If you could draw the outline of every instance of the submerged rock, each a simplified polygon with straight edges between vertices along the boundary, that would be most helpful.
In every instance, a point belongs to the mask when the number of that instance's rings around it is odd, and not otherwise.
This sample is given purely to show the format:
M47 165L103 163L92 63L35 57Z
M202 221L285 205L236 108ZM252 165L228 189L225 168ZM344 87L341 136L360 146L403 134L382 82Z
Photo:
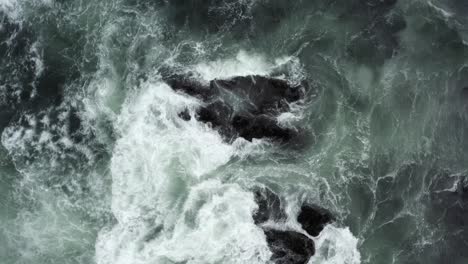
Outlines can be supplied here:
M232 141L239 136L248 140L267 138L286 143L300 134L293 129L280 126L275 118L280 114L290 110L290 104L303 99L305 95L306 83L296 86L291 85L287 81L275 78L255 75L247 76L240 76L221 80L217 79L205 84L197 80L197 76L193 74L183 75L165 73L162 78L175 90L183 92L191 96L196 97L206 103L196 112L196 119L201 122L208 123L222 134L226 141ZM189 120L185 112L178 115L185 120Z
M264 229L264 234L265 232L267 242L272 254L271 260L277 264L303 264L308 263L309 259L315 254L314 242L306 236L300 233L293 231L285 231L270 229Z
M282 219L286 219L286 215L283 210L281 204L281 200L277 194L276 194L268 188L260 188L254 191L255 200L258 205L258 209L254 213L253 217L255 224L260 224L271 220L276 222Z
M327 210L318 206L310 204L306 204L301 207L301 211L298 216L297 220L301 225L304 230L310 235L315 237L319 235L326 225L335 220L331 213Z

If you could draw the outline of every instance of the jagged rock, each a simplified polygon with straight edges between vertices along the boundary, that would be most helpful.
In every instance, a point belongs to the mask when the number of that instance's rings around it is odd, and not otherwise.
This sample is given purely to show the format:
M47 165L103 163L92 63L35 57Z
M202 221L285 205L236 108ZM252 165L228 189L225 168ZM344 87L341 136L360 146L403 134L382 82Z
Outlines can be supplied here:
M200 108L197 112L197 120L206 123L211 123L213 127L226 127L230 125L231 117L233 113L233 109L231 107L220 100L216 101L205 106Z
M280 127L276 121L272 118L266 115L260 115L256 116L250 115L236 115L232 120L232 126L237 132L239 136L244 138L250 141L255 138L263 138L265 137L275 139L284 142L288 141L293 138L296 133L291 129Z
M281 199L272 191L268 188L259 188L254 191L255 200L258 205L258 210L254 213L253 217L255 224L259 224L269 221L267 220L278 221L282 219L286 219L286 215L283 210L281 206Z
M301 207L301 210L296 220L301 224L303 229L310 235L315 237L319 235L326 225L335 220L331 213L327 210L318 206L310 204L306 204Z
M278 111L284 111L288 110L288 103L294 102L300 100L304 95L304 87L293 87L286 81L279 79L265 77L263 76L253 75L251 76L242 76L236 77L226 80L213 80L210 84L211 89L220 93L228 91L233 93L244 100L249 108L250 109L243 109L253 113L266 113Z
M308 263L309 259L315 254L314 242L306 236L300 233L293 231L285 231L270 229L264 229L264 234L265 232L267 242L272 254L271 260L277 264L303 264Z
M163 80L173 89L176 91L181 91L191 96L196 97L203 100L207 100L211 98L216 94L214 90L211 90L209 86L203 84L194 77L196 76L190 75L187 76L178 74L173 74L168 76L163 76Z
M166 70L162 72L163 79L175 90L201 99L205 104L197 110L196 119L205 123L209 123L223 135L226 141L231 141L238 137L242 137L250 141L254 139L268 138L284 142L288 142L299 134L293 129L281 127L276 120L277 115L289 110L289 104L300 100L305 96L306 82L299 86L293 86L284 80L268 77L255 75L234 77L226 80L212 80L209 85L198 81L197 76L192 73L186 75L174 74ZM189 116L184 113L178 113L183 120L189 120Z
M282 207L280 197L270 189L265 187L266 188L258 188L254 190L255 200L258 205L258 209L254 212L253 217L255 224L260 225L264 231L269 248L271 250L272 254L271 260L277 264L300 264L307 263L314 254L315 252L314 242L307 236L298 232L289 230L277 230L264 225L261 225L269 221L278 222L286 220L287 216Z

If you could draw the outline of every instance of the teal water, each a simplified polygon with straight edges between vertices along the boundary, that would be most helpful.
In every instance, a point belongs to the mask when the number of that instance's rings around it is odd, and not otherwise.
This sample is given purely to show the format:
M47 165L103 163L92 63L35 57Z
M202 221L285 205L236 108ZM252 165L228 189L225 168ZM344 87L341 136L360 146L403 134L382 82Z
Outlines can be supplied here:
M468 180L466 176L468 152L468 46L468 5L462 0L405 1L353 0L316 1L250 0L101 0L0 0L0 130L0 263L87 263L105 264L194 263L267 263L271 255L261 229L255 225L251 216L256 207L250 188L265 184L284 198L289 219L284 225L298 229L296 217L301 201L311 201L331 210L338 220L316 239L317 252L310 263L350 264L365 263L468 263L468 209ZM264 140L225 142L215 130L198 121L183 122L176 114L187 108L193 112L202 102L171 90L162 82L158 71L166 66L199 73L203 80L241 75L270 73L279 67L285 69L288 78L295 81L307 80L312 86L305 104L282 116L280 121L304 131L313 139L299 149L286 148Z

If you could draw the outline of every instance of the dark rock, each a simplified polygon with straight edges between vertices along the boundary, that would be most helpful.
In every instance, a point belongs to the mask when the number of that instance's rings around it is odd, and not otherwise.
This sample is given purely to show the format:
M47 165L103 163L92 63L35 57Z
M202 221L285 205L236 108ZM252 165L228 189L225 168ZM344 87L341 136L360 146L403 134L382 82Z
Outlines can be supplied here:
M286 81L278 79L255 75L252 76L245 76L235 77L228 80L213 80L210 84L211 89L219 92L228 91L247 101L246 103L250 109L242 109L257 113L264 113L284 111L288 110L288 103L294 102L300 100L304 95L304 87L293 87Z
M196 97L203 100L207 100L211 98L215 95L215 90L210 89L209 85L205 85L196 79L196 77L191 74L187 76L178 74L173 74L169 76L164 76L163 79L171 88L177 91L181 91L191 96Z
M242 137L250 141L254 139L269 138L283 142L287 142L299 135L295 130L279 126L276 120L277 115L289 110L289 104L300 100L305 97L305 89L307 85L304 81L300 86L292 86L285 80L257 75L236 77L224 80L212 80L209 85L203 84L195 73L190 73L183 75L176 73L170 69L162 69L161 74L164 81L176 91L180 91L195 97L207 103L198 109L195 118L201 122L208 123L222 134L226 141L230 142L238 137ZM185 120L190 120L188 113L182 112L178 116Z
M307 263L315 253L314 241L307 236L296 231L286 230L278 230L261 224L270 221L279 222L288 218L282 207L280 197L267 187L263 188L258 188L254 190L255 200L258 205L258 210L254 212L253 217L255 224L259 225L263 228L269 248L272 253L271 261L277 264L298 264ZM323 215L327 213L331 220L331 216L325 209L313 207L314 212L310 213L310 206L306 205L302 209L310 217L317 222L323 223Z
M232 121L232 126L237 132L239 136L244 138L250 141L255 138L259 139L262 138L270 138L282 141L283 142L289 141L296 133L291 129L280 127L275 119L266 115L253 116L245 114L247 115L235 115Z
M221 134L227 142L231 142L238 137L238 133L234 130L231 124L233 110L231 106L227 104L220 100L217 100L197 110L196 120L209 124Z
M269 229L264 229L264 234L265 232L267 242L272 254L271 260L277 264L303 264L308 263L309 259L315 254L314 242L306 236L300 233L293 231L285 231Z
M258 205L258 210L254 213L253 218L256 225L260 224L271 220L276 222L286 218L286 215L283 210L281 206L281 201L278 195L276 194L268 188L259 188L254 191L255 200Z
M159 70L162 80L168 84L173 90L184 93L202 100L207 100L211 97L213 92L210 88L208 84L205 84L200 81L200 76L193 72L184 73L180 73L181 69L175 68L164 67Z
M231 107L220 100L216 100L215 102L211 103L206 106L200 108L197 112L197 120L206 123L211 123L213 127L225 127L229 126L229 125L233 111Z
M191 119L190 113L189 113L188 109L185 109L185 110L179 113L178 116L182 119L186 121L190 121Z
M335 220L331 213L327 210L318 206L310 204L306 204L301 207L301 211L298 216L297 220L301 225L304 230L310 235L315 237L319 235L326 225Z

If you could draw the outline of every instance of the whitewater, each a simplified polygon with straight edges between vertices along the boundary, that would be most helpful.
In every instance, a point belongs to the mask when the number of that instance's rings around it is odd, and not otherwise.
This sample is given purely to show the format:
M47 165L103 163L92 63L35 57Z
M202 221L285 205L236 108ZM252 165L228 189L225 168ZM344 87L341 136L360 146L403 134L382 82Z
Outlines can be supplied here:
M315 245L315 253L307 263L338 264L468 263L468 180L467 176L468 146L468 5L464 1L434 0L395 1L377 0L295 1L269 0L101 0L0 0L0 264L163 264L274 263L274 253L264 231L268 228L293 231L308 237ZM299 133L304 139L293 147L268 137L248 139L239 136L229 140L214 124L200 121L199 112L208 105L202 98L172 88L164 74L167 69L194 76L203 85L240 76L270 76L296 86L308 83L304 98L292 103L274 119L279 128ZM256 188L268 188L279 196L285 213L284 220L259 225L253 215L261 209L255 193ZM309 235L298 220L303 205L309 203L328 209L334 218L317 237ZM245 106L233 100L234 109Z

